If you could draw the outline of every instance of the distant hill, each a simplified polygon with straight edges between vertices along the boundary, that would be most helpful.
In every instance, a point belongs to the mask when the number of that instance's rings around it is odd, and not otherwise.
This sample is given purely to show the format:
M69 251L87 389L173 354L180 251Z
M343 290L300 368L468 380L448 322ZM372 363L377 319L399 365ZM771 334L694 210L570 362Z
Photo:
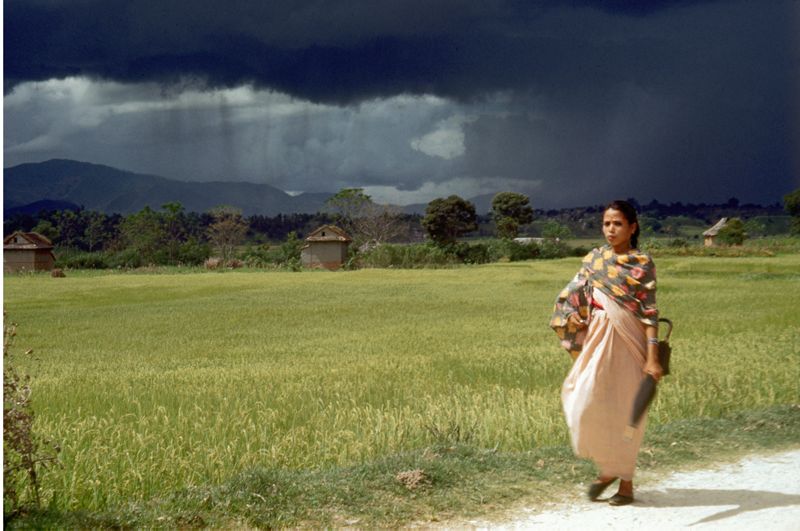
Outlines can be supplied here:
M46 199L23 205L8 206L7 202L3 212L7 216L18 214L36 215L41 211L58 211L71 210L76 211L80 209L80 205L67 201Z
M64 202L80 205L89 210L125 214L136 212L147 206L156 209L169 202L179 201L187 211L204 212L220 205L230 205L241 209L245 215L259 214L273 216L282 213L314 213L320 210L330 194L301 194L294 197L270 185L241 182L184 182L151 175L133 173L107 166L63 159L54 159L43 162L23 164L4 169L4 210L26 208L43 201Z

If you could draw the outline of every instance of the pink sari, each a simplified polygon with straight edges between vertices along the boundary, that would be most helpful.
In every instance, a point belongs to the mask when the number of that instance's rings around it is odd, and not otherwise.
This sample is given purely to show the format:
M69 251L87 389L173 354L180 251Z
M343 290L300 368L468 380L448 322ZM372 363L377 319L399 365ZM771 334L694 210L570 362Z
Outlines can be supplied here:
M602 476L617 476L625 480L632 480L637 456L646 425L646 413L633 433L625 433L635 396L644 376L643 369L646 359L645 324L633 313L624 308L598 288L593 295L603 309L594 309L581 352L562 386L562 402L574 449L577 455L591 459L599 466Z

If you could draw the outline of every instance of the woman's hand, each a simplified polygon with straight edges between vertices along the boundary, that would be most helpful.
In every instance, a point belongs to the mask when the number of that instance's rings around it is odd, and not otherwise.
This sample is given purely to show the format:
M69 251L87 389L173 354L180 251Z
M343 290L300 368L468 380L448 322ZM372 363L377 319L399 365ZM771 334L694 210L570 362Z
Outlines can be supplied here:
M572 312L568 317L568 322L572 324L579 330L585 329L588 325L585 321L580 318L578 312Z
M663 375L663 369L661 365L657 360L653 359L649 359L646 363L644 367L644 373L651 375L656 382L660 381L660 380Z

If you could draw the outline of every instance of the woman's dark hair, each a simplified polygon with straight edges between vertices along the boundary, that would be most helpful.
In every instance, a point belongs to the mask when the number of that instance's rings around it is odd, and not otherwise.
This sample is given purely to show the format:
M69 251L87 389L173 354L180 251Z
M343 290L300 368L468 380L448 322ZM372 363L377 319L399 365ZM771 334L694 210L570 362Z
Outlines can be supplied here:
M640 232L640 227L636 210L634 206L627 201L621 200L615 200L606 206L604 212L610 209L613 209L621 212L629 223L630 224L636 223L637 227L631 238L631 248L638 248L638 239Z

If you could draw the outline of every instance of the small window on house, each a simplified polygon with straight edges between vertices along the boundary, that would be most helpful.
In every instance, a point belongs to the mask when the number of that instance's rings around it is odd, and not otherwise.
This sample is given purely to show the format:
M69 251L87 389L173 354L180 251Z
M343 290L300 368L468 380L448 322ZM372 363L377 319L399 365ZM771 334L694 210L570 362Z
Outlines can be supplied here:
M324 230L321 234L323 237L326 235Z

